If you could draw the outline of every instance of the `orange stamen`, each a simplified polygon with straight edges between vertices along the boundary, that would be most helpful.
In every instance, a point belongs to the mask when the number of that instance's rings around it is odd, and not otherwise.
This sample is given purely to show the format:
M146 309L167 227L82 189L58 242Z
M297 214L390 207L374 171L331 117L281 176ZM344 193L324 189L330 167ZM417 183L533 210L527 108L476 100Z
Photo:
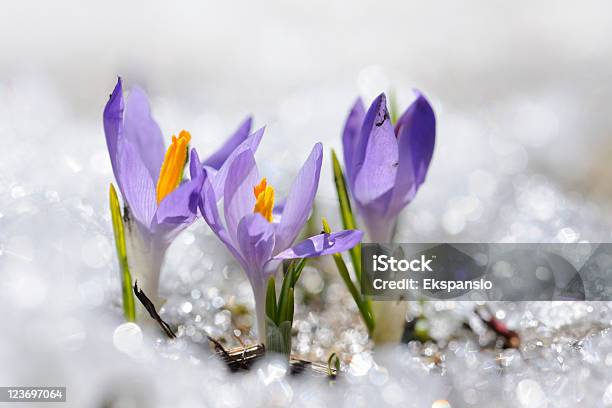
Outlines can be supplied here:
M272 222L272 214L274 203L274 189L268 185L265 176L258 185L254 186L254 189L253 189L256 200L253 212L261 214L267 221Z
M182 178L184 165L187 159L187 147L191 139L189 132L182 130L179 134L178 138L173 135L171 144L167 150L165 156L160 172L156 189L158 204L179 185Z

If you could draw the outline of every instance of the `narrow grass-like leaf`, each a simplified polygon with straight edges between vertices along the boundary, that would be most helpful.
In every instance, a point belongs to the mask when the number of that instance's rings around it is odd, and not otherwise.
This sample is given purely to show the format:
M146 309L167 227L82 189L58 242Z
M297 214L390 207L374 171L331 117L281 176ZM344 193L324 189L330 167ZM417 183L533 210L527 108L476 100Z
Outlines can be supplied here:
M268 281L266 296L266 304L265 308L267 317L276 323L277 310L276 299L275 281L274 277L270 277Z
M281 307L288 307L284 304L288 302L288 298L287 297L289 289L294 289L294 288L298 281L302 271L306 263L307 259L304 258L300 259L291 261L284 274L283 281L280 292L279 297L277 308L277 312L276 323L281 322L279 315Z
M369 332L372 333L374 326L374 318L368 301L362 297L359 291L352 281L350 277L348 269L341 255L339 254L334 254L332 255L338 269L339 273L351 295L356 303Z
M293 303L294 299L293 294L293 289L289 287L287 294L286 299L282 305L280 305L278 312L278 320L279 324L286 321L292 321L292 315L290 315L293 311Z
M306 262L305 258L291 261L284 274L278 301L273 307L272 303L275 299L275 292L272 286L273 278L269 279L266 302L267 326L270 327L271 332L267 333L268 349L274 351L289 355L291 348L291 330L293 322L294 310L294 287Z
M362 296L352 280L348 269L341 254L332 254L333 258L339 273L356 304L370 334L373 332L375 324L369 301ZM324 233L331 234L331 229L326 219L322 219Z
M295 289L291 288L288 295L289 299L288 303L287 320L290 324L289 327L292 328L294 315L294 290Z
M281 322L280 317L280 310L286 307L285 303L287 302L288 291L291 287L291 284L294 266L294 261L292 261L287 268L286 272L283 277L283 281L279 295L278 304L276 312L275 322Z
M127 321L135 321L136 317L134 297L132 291L132 281L128 263L124 227L118 197L113 184L110 184L109 200L115 241L121 276L122 288L122 295L124 315Z
M266 318L266 351L278 353L284 355L288 361L291 351L291 327L290 322L286 321L277 324L270 319Z
M291 288L294 288L301 275L301 273L307 261L307 258L302 258L297 261L294 266L291 283Z
M332 149L331 152L334 176L334 180L338 197L340 211L344 229L356 229L356 222L352 211L349 197L346 185L346 180L334 149ZM359 243L349 251L357 282L361 282L361 246Z

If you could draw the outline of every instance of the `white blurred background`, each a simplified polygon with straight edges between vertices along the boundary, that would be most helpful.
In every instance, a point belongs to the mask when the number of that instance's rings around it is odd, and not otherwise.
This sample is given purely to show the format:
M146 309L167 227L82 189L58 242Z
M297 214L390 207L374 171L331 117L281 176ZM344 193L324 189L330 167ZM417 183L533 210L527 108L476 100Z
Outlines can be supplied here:
M238 406L250 400L213 372L177 380L176 372L191 375L172 363L184 344L171 345L162 362L148 365L126 360L112 347L112 331L121 322L118 301L119 283L107 205L108 184L113 180L102 128L102 110L119 74L129 84L141 84L151 97L154 114L167 138L184 128L193 134L192 144L204 153L213 151L247 114L254 114L256 126L268 125L258 156L260 169L283 194L315 141L339 149L342 126L350 106L359 94L369 102L381 91L394 92L402 110L411 100L413 87L422 90L434 105L438 126L436 149L428 177L414 202L404 211L397 238L406 241L610 241L612 126L612 5L604 1L567 2L437 1L216 1L165 2L161 1L19 1L0 2L0 281L1 336L0 357L0 385L59 382L72 388L73 406L84 406L118 382L136 381L146 395L150 381L157 381L159 406L196 406L223 386L224 406ZM200 222L173 244L162 277L162 292L187 301L193 288L211 296L209 286L226 261ZM326 160L319 190L318 211L338 222L330 171ZM600 403L606 379L596 383L582 377L583 383L597 388L587 396ZM563 310L563 325L585 319L585 313ZM219 262L203 273L202 256ZM307 406L312 392L290 397ZM188 355L181 362L192 368L200 363ZM430 391L441 399L446 388L441 386ZM241 286L242 298L250 296L249 288ZM252 387L260 386L255 377L247 377ZM489 391L498 396L493 379ZM547 389L562 389L554 382ZM174 393L183 390L183 401Z
M569 189L596 195L599 200L612 194L607 163L612 117L606 113L612 90L612 28L609 4L603 1L566 5L545 1L520 4L494 1L444 2L340 1L138 2L111 1L90 3L60 0L53 2L28 1L4 2L0 9L0 89L5 148L1 154L12 156L9 147L15 139L13 121L22 117L32 123L54 120L80 134L76 141L97 149L105 147L100 123L101 111L118 74L128 83L141 83L153 98L154 112L167 136L183 127L193 132L197 148L210 151L248 113L255 115L257 125L269 125L268 138L280 142L264 144L264 151L276 151L271 160L286 163L288 157L304 157L309 146L319 139L339 148L339 136L346 113L357 94L370 100L382 90L394 91L402 107L411 99L411 88L420 88L434 102L439 122L438 143L432 174L447 173L438 183L459 184L466 170L481 166L499 166L495 151L503 150L517 173L528 168L554 178ZM70 131L50 138L41 131L17 138L34 138L70 154ZM84 132L74 127L97 124Z

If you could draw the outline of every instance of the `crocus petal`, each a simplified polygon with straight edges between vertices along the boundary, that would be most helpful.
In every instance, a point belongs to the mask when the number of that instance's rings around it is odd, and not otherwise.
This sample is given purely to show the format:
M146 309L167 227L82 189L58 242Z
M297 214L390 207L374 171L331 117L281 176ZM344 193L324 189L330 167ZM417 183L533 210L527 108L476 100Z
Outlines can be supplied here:
M255 153L263 136L265 128L262 127L251 135L232 152L213 177L210 177L216 198L220 200L223 195L225 184L229 169L231 166L235 158L246 150L249 150Z
M250 280L259 282L263 277L264 270L263 266L271 257L275 242L274 229L273 225L270 223L258 213L248 215L241 219L238 225L237 236L237 241L243 258L250 267L246 271L250 274L256 274L259 276L249 276Z
M157 210L156 217L158 223L181 224L185 224L185 227L189 225L195 220L200 199L202 186L204 178L204 174L201 170L196 176L190 180L183 183L177 188L169 194L161 201ZM195 149L192 149L191 160L198 159Z
M338 253L346 251L352 248L360 242L363 236L362 231L356 230L344 230L327 234L321 234L311 237L280 253L273 258L276 259L290 259L316 257L326 255Z
M375 198L368 202L364 204L356 199L356 206L358 211L364 218L368 218L374 223L378 222L378 220L387 215L393 192L393 189L391 189L386 192L380 196Z
M253 153L250 149L246 149L233 160L227 174L223 196L224 202L224 213L227 229L234 243L237 244L237 230L240 220L249 214L253 213L255 202L255 197L252 189L259 183L259 176L255 160Z
M207 176L212 183L214 181L217 174L218 174L218 170L215 169L209 166L201 166L201 168L205 173L206 171ZM222 193L222 188L220 193L221 195ZM219 199L221 198L220 196Z
M367 242L384 243L390 243L392 240L397 220L397 218L385 215L381 215L380 209L373 209L369 207L364 209L360 210L365 228L368 234L367 238Z
M119 184L121 191L122 187L119 181L119 167L117 163L117 153L118 141L122 130L124 106L122 87L122 81L119 77L116 85L105 107L103 114L103 125L106 139L107 147L109 154L113 171L115 178Z
M371 202L382 197L393 188L398 164L398 144L386 105L385 95L381 94L371 105L365 117L359 142L354 159L356 172L353 190L353 195L360 205L366 206Z
M190 224L195 218L200 197L202 177L198 179L186 181L165 197L160 203L156 215L157 223L166 223L175 224L186 223Z
M399 163L393 195L388 211L389 215L396 215L409 202L413 199L419 186L423 183L432 157L435 143L435 128L436 124L435 115L431 106L425 97L419 93L417 98L401 117L397 124L399 151Z
M204 179L201 194L201 199L199 203L200 210L204 219L213 231L225 245L232 254L245 270L247 270L248 266L242 257L238 249L234 244L221 220L217 207L217 199L214 194L214 190L206 173Z
M215 152L201 164L211 167L218 170L230 155L240 144L246 140L250 133L252 122L252 117L247 117L231 137Z
M137 150L154 183L157 183L157 181L164 157L165 151L163 136L161 130L152 117L147 96L141 88L137 87L132 87L127 97L123 128L123 136L130 141Z
M358 98L354 104L345 123L342 140L343 144L343 153L347 179L350 187L352 187L355 174L353 160L357 143L365 115L365 109L361 98Z
M309 156L300 170L292 186L286 201L276 232L276 244L275 253L282 251L292 244L307 220L316 194L319 182L323 153L322 143L316 143Z
M151 177L135 147L128 141L124 138L120 138L118 145L117 158L120 176L119 182L122 187L123 194L135 218L144 226L149 228L157 208L156 201L155 186Z
M195 148L194 147L191 151L190 162L189 161L190 179L194 179L203 174L204 172L203 166L200 163L199 155L198 154Z
M261 341L265 341L264 335L265 331L265 319L266 289L267 277L274 271L269 271L263 267L270 258L274 247L274 226L258 213L248 215L241 219L238 228L238 245L247 265L244 270L248 277L254 294L256 311L258 336Z
M420 92L417 99L408 109L403 116L405 118L399 132L399 144L401 149L402 139L408 139L411 147L412 155L412 163L415 172L417 186L423 183L430 163L432 158L435 143L436 125L436 121L434 112L429 102Z

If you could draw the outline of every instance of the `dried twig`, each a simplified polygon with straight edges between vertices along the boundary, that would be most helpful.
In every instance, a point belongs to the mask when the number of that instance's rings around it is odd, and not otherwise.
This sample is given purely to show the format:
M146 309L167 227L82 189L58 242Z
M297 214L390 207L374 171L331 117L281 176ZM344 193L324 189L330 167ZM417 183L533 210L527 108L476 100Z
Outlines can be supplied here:
M167 336L172 339L176 338L176 335L170 326L161 318L156 310L155 306L152 302L146 295L143 290L137 287L137 280L134 284L134 293L138 299L148 312L152 319L154 319L159 325Z

